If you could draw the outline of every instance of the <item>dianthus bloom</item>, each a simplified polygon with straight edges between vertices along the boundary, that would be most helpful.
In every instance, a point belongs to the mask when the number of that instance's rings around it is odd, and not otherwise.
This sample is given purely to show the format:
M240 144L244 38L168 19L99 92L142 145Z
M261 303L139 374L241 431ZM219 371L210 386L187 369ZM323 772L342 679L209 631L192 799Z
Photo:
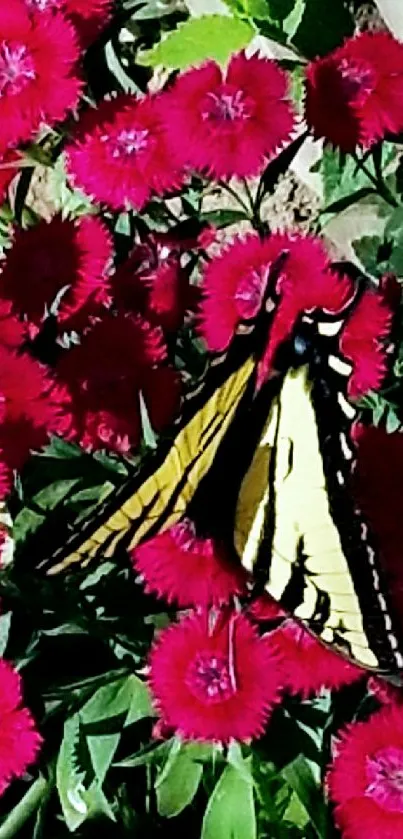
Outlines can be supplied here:
M346 324L340 338L340 348L345 357L350 359L353 363L353 371L349 383L349 393L351 397L358 398L370 390L379 388L386 372L386 358L385 345L382 341L389 335L392 319L392 313L381 296L373 291L366 291L361 298Z
M351 283L330 272L328 256L321 240L313 237L296 234L274 234L263 240L253 233L245 237L238 236L215 258L211 260L205 272L203 288L204 294L201 315L201 331L210 350L221 351L228 346L241 320L250 319L257 315L268 288L279 298L270 332L266 363L270 364L280 343L290 335L298 316L304 311L321 308L334 312L342 307L351 294Z
M396 839L403 834L403 708L396 706L390 706L373 715L368 721L355 723L347 727L337 747L334 761L327 778L330 795L336 806L335 817L338 825L347 839Z
M42 740L35 728L34 722L29 711L20 705L22 701L21 690L21 679L8 662L0 659L0 795L5 790L12 780L21 777L26 771L29 765L33 763L37 756Z
M0 6L0 152L6 150L10 145L30 139L43 123L52 125L63 118L77 104L81 88L81 84L76 75L76 66L78 50L74 28L61 14L47 14L31 17L23 0L9 0Z
M357 146L368 147L389 133L399 133L403 128L403 45L385 32L364 32L346 41L344 45L326 56L308 65L306 76L306 92L305 113L307 122L316 137L323 137L331 143L346 152L354 151Z
M17 354L0 344L0 398L2 405L2 416L0 420L0 439L1 459L11 471L22 467L31 450L37 450L47 443L49 434L61 434L68 433L70 423L69 402L65 389L57 385L47 369L27 354Z
M216 615L215 622L208 613L188 616L162 632L151 651L150 663L151 667L150 680L156 703L164 725L186 739L228 742L233 738L243 743L263 733L270 711L278 699L278 664L276 658L269 650L245 616L241 614Z
M231 562L223 549L213 543L212 539L201 539L196 537L192 523L186 519L145 542L133 551L132 559L136 569L144 578L146 590L166 599L170 603L175 602L180 606L217 606L227 603L233 595L240 594L245 591L246 573L240 564Z
M87 449L104 448L126 454L140 442L142 435L140 399L142 394L153 430L158 431L172 419L178 407L180 391L179 381L176 371L166 364L166 350L160 329L152 328L146 321L136 317L106 313L83 337L81 343L63 354L58 365L58 374L61 381L65 383L71 395L75 426L75 438Z
M399 432L388 434L384 428L360 425L355 428L356 458L356 467L353 475L355 496L375 536L379 550L381 563L386 576L387 587L394 607L396 620L400 622L403 631L403 572L401 550L403 539L403 502L402 485L403 463L403 435Z
M114 302L118 309L134 313L139 312L152 323L160 326L167 332L174 332L181 326L187 309L192 302L191 290L187 273L182 266L180 248L173 243L166 234L148 236L147 240L135 246L127 260L119 266L111 279L111 285Z
M7 198L9 185L20 171L18 165L21 159L21 155L15 150L7 150L0 158L0 203L3 203Z
M25 326L13 315L12 310L11 303L0 298L0 345L7 347L10 349L16 349L22 346L27 337Z
M67 220L58 215L49 222L44 221L26 230L16 229L12 246L7 252L0 275L0 294L11 302L14 311L28 321L31 336L39 329L46 314L54 309L60 329L64 331L79 330L88 323L89 316L99 313L101 306L109 301L109 294L107 272L112 259L112 244L110 235L101 220L94 216L82 216L75 220Z
M246 177L259 174L264 167L266 158L274 153L279 146L289 138L293 125L293 116L287 96L287 77L275 62L255 56L247 58L244 53L233 55L225 74L217 63L210 61L179 76L170 94L163 101L166 125L174 144L182 155L183 163L193 169L207 173L217 178Z
M109 21L113 4L113 0L25 0L25 3L29 10L34 13L57 10L62 12L70 19L74 26L79 37L80 43L83 47L89 46L96 38Z
M287 620L284 624L268 635L264 636L270 648L278 654L280 662L281 682L284 688L292 694L298 694L305 698L319 692L324 688L336 690L361 678L366 674L362 669L350 663L340 655L325 646L294 620Z
M110 101L104 101L95 109L88 110L81 118L77 126L74 138L67 149L67 165L70 176L75 185L81 188L90 196L116 210L133 207L141 210L153 194L161 195L166 191L180 186L182 178L175 161L174 150L170 147L160 114L162 96L147 96L141 99L131 95L122 95Z

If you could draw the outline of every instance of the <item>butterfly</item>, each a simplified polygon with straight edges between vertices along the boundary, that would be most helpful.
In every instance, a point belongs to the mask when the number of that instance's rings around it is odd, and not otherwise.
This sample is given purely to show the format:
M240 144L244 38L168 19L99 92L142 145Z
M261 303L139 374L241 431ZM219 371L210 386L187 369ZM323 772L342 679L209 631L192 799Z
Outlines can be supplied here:
M183 409L170 438L163 442L139 473L128 480L110 497L51 556L40 562L38 567L50 574L128 550L186 517L193 521L198 535L219 539L253 575L255 592L266 591L324 642L365 668L386 674L397 674L403 667L403 646L400 630L390 602L374 538L355 501L350 483L356 455L351 431L358 412L347 396L352 363L340 353L340 336L363 291L358 283L352 298L338 315L318 310L301 313L291 336L279 346L271 373L262 380L261 364L276 309L276 300L267 290L257 316L241 324L227 351L212 356L206 376L185 397Z

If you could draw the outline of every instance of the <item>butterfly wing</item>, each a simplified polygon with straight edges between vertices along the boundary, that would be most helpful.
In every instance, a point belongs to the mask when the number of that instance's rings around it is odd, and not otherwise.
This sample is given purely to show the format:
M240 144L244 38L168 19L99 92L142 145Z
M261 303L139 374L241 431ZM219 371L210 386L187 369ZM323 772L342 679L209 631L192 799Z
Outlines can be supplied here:
M264 584L267 591L289 611L302 620L325 642L340 650L356 663L369 668L390 672L402 668L403 662L377 555L367 527L349 492L349 482L354 456L350 433L354 412L345 397L347 375L330 375L325 388L319 377L310 382L309 368L305 365L287 373L280 392L272 404L251 464L242 481L235 512L234 537L236 550L244 565Z

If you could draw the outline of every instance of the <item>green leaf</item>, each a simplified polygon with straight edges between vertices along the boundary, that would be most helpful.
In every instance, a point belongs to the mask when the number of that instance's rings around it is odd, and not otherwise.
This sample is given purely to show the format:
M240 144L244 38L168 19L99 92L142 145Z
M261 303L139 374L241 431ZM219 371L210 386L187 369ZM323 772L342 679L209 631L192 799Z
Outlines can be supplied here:
M225 769L215 787L207 805L203 821L201 839L257 839L257 830L252 783L248 782L240 772L232 766L228 765Z
M281 773L298 797L309 816L309 817L319 839L325 839L328 835L328 813L324 801L322 792L316 782L310 765L306 758L300 755L283 769Z
M75 749L78 741L80 722L77 714L66 721L64 728L64 734L57 761L56 772L56 783L64 818L69 831L74 831L87 819L88 807L83 797L84 788L83 781L86 773L77 769L75 759Z
M341 44L345 38L353 34L354 30L354 19L343 0L333 0L329 3L322 0L305 0L304 7L300 23L292 39L293 43L304 56L309 59L325 55L333 49Z
M13 612L9 611L0 615L0 656L4 656L8 641L11 623L12 613Z
M244 211L230 208L226 208L203 212L200 217L200 221L214 226L219 229L221 229L231 225L248 219L248 217Z
M71 490L78 482L79 478L71 478L73 479L58 480L49 484L43 489L33 496L33 500L37 506L41 507L44 511L53 509L67 496L68 496Z
M180 26L152 49L138 57L138 63L154 67L160 65L170 69L183 69L191 65L199 64L208 58L213 59L221 63L225 63L231 54L238 51L247 46L254 34L252 26L245 21L221 15L211 15L198 18L190 19Z
M138 93L141 91L133 80L125 71L116 53L112 40L109 40L105 47L105 59L108 68L115 78L124 92L127 93Z
M197 792L203 771L202 765L194 760L189 754L186 747L179 742L179 749L175 740L167 762L155 784L157 801L157 808L160 815L169 818L176 816L184 810L191 802Z
M155 712L152 705L151 696L148 687L145 682L144 682L133 674L128 677L131 695L131 699L125 723L125 727L132 724L143 718L155 716Z

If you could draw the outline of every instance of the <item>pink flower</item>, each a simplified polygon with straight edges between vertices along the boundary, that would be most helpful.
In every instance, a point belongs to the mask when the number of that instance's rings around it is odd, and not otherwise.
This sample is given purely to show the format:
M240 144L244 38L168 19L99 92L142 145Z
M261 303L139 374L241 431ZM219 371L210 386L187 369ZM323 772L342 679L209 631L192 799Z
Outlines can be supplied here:
M167 191L180 186L182 178L175 160L174 150L170 147L161 119L161 97L148 96L140 99L130 95L122 95L111 101L103 101L98 108L87 111L78 122L74 138L67 148L67 163L69 174L75 185L83 189L86 193L115 210L131 207L141 210L153 194L160 195Z
M179 379L175 370L166 364L166 350L160 329L153 328L141 318L106 312L102 320L97 321L83 337L81 343L62 355L57 370L60 381L64 383L71 395L75 429L74 438L89 450L103 448L125 454L139 444L142 436L140 406L140 392L143 396L153 429L158 432L172 419L178 407L180 391Z
M113 0L25 0L25 4L30 11L34 13L52 11L56 10L61 11L71 20L78 34L81 45L85 48L91 44L110 20L113 4Z
M135 246L127 260L119 266L111 279L112 293L117 309L134 313L140 313L153 324L161 326L166 332L176 332L182 325L186 311L192 301L187 272L182 268L180 247L174 244L167 234L156 234L150 236L143 242Z
M368 147L388 133L397 133L403 129L403 94L402 90L403 68L403 45L385 32L372 33L366 32L347 40L345 44L326 56L309 64L306 73L306 91L305 114L307 122L316 137L322 137L347 152L353 151L358 146Z
M21 160L21 155L14 149L5 152L0 158L0 204L7 200L9 187L13 180L20 172L18 164Z
M67 434L70 424L69 401L66 391L56 383L46 368L26 353L17 354L0 344L0 400L2 404L2 417L0 421L0 443L1 457L9 470L22 468L31 450L38 450L45 445L50 434Z
M327 779L330 795L336 806L335 817L343 835L349 839L395 839L403 834L403 708L391 705L375 714L367 721L355 723L346 728L337 747L335 759L329 771Z
M246 573L240 564L232 563L223 549L213 543L212 539L200 539L196 537L192 523L186 519L138 546L131 556L135 568L145 579L145 590L166 599L170 603L175 602L180 606L219 606L227 603L233 595L244 593L245 587Z
M0 794L6 789L12 780L21 777L36 758L43 739L35 729L34 722L29 711L21 706L21 679L8 662L0 659L0 681L1 685L0 694Z
M340 348L345 357L353 362L354 370L349 382L349 395L354 398L358 398L370 390L379 388L386 372L386 349L383 341L390 333L392 318L392 313L382 296L373 291L366 291L349 318L343 330L340 340Z
M234 738L242 743L258 736L263 732L271 710L278 699L278 662L241 612L213 617L204 612L198 615L190 615L163 631L152 648L150 660L151 669L150 682L164 727L172 728L182 738L227 742Z
M167 131L182 157L183 164L217 178L246 177L259 174L263 168L267 157L272 155L280 145L289 138L293 125L293 116L287 96L287 77L273 61L254 56L247 58L243 52L233 56L225 73L216 62L210 61L179 76L170 94L163 101Z
M35 134L43 123L51 125L62 119L77 104L81 88L75 69L78 53L74 29L62 15L46 13L39 18L30 16L23 0L8 0L0 6L0 147L2 154L12 144L28 140Z
M263 240L254 233L243 238L239 236L207 265L204 278L204 297L201 314L201 331L210 350L221 351L227 347L241 320L253 318L257 315L268 287L272 286L272 294L278 298L263 365L266 372L272 364L277 348L291 334L298 317L302 312L320 308L335 312L341 309L351 294L352 287L349 281L330 272L328 258L321 239L297 234L274 234Z
M112 240L104 224L96 216L82 216L74 221L65 219L58 215L49 222L43 221L26 230L16 229L12 246L7 252L0 275L0 293L11 302L14 311L28 320L31 335L38 331L47 313L56 304L58 327L63 331L80 330L88 324L89 317L100 312L104 304L109 302L108 269L112 260Z
M284 688L292 694L299 694L305 698L319 692L324 688L336 690L363 677L365 672L325 646L294 620L288 620L278 628L264 637L269 647L279 656L281 675L280 679Z

